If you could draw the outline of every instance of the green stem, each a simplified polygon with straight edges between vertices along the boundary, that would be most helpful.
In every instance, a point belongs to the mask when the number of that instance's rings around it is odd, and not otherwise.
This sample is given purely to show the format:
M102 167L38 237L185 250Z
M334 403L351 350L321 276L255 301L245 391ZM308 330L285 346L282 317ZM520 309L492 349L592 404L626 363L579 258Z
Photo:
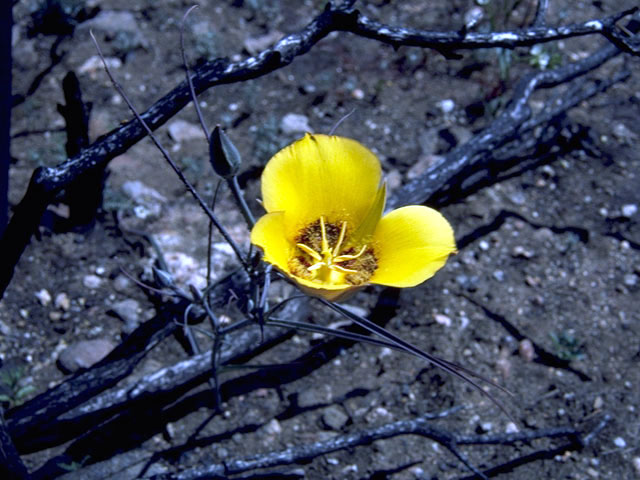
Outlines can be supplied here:
M235 200L239 207L241 212L244 217L246 222L250 229L255 225L256 221L247 204L241 190L237 180L237 176L234 175L226 179L230 188Z

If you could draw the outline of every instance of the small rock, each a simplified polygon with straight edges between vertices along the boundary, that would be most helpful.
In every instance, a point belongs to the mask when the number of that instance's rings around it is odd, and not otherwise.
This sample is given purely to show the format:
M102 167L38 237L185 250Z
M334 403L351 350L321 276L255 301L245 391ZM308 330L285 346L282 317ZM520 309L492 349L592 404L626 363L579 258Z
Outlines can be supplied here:
M54 300L54 303L55 307L65 312L69 310L70 308L70 301L69 296L64 292L62 292L57 294Z
M452 323L452 322L451 318L443 314L434 314L433 317L434 319L437 323L446 327L450 327Z
M272 435L277 435L281 433L282 432L282 428L278 420L274 418L265 425L264 428L265 433Z
M545 165L541 168L541 172L548 178L552 178L556 176L556 172L555 171L551 165Z
M367 422L372 423L382 418L382 419L389 420L392 416L388 410L383 407L379 406L371 410L366 414L365 419Z
M440 101L436 104L439 109L445 114L451 113L455 108L455 102L451 99L445 99Z
M125 182L122 186L123 192L133 201L141 204L148 203L166 203L168 199L154 189L137 180Z
M535 349L530 339L524 339L519 342L518 350L520 355L525 361L530 362L535 358Z
M169 269L172 274L174 282L180 286L185 286L192 285L199 289L206 287L206 279L198 262L190 256L181 252L165 252L165 260Z
M90 27L95 30L100 30L112 35L114 35L119 31L138 31L139 29L135 17L132 12L124 10L104 10L100 12L93 18L85 22L82 26L83 28Z
M201 140L205 138L202 129L198 125L179 119L170 123L168 130L169 135L174 141L179 143L196 139Z
M133 50L140 47L144 47L148 44L140 28L133 13L126 10L103 10L93 18L80 24L79 29L91 28L95 31L103 31L117 49L125 52Z
M529 259L533 257L534 253L530 250L525 249L523 246L515 246L512 251L512 256L515 258L520 258Z
M167 199L153 188L149 187L139 180L125 182L121 187L124 193L133 201L137 204L134 210L135 215L141 219L145 219L149 217L158 217L162 210L162 204L166 203Z
M594 410L601 410L604 405L604 401L602 397L601 396L597 396L594 401L593 406Z
M588 467L586 471L588 475L594 478L599 478L599 474L598 471L597 471L591 467Z
M112 351L115 346L109 339L95 339L93 340L85 340L74 343L62 351L58 359L59 364L62 369L67 372L72 373L81 369L85 369L90 367L101 360Z
M52 298L50 293L45 289L42 289L35 293L35 295L39 302L42 306L46 306L51 302Z
M637 476L639 476L640 478L640 457L634 457L632 461L634 469L635 469Z
M624 205L623 205L621 210L622 216L626 218L630 218L634 216L637 212L639 207L635 204L626 204Z
M488 251L490 247L490 243L485 240L481 240L478 245L481 251Z
M100 57L96 55L89 57L78 69L79 74L86 74L93 75L97 72L102 70L104 67L103 63ZM116 57L106 57L105 62L111 70L119 69L122 65L122 61Z
M505 430L506 433L515 433L519 432L519 429L517 425L513 422L508 422L510 423L507 423Z
M4 335L2 336L7 336L11 335L12 331L10 327L0 319L0 334Z
M516 205L524 205L526 201L526 197L522 192L518 191L509 195L509 197L510 201Z
M505 379L510 377L512 369L512 364L508 354L507 350L503 348L501 352L500 356L496 362L496 368Z
M630 144L631 143L638 138L638 135L630 129L623 123L617 123L613 128L613 135L622 143Z
M244 47L249 54L254 55L268 48L273 45L285 35L282 32L275 30L264 35L256 37L252 37L245 39L244 43Z
M342 429L346 425L349 420L349 416L339 407L334 405L326 408L323 413L321 418L324 426L329 429L338 431Z
M501 270L495 270L492 274L493 278L499 282L503 282L505 278L505 275L503 271Z
M140 317L139 313L140 307L139 302L133 299L125 299L112 305L111 311L125 322L124 333L129 334L135 330L140 325Z
M549 228L544 227L535 231L532 236L535 240L540 241L545 241L550 240L553 238L554 234Z
M359 88L355 88L351 93L352 97L357 100L361 100L365 98L365 94L363 90Z
M480 426L481 430L484 432L490 432L493 428L493 424L490 422L483 422Z
M440 129L438 132L439 139L438 140L438 151L448 151L460 144L464 144L472 137L472 133L467 129L463 127L454 125Z
M617 437L614 439L614 443L616 447L621 448L625 448L627 444L625 440L621 437Z
M632 274L625 274L623 278L623 281L626 286L635 286L637 283L638 278L635 274L631 273Z
M470 292L475 292L478 288L479 278L476 276L469 276L462 274L457 275L455 279L459 286Z
M467 29L473 28L484 16L484 10L478 6L474 6L465 12L464 17L464 22Z
M50 320L56 322L61 320L63 315L62 312L58 311L52 311L50 312L49 312L48 316Z
M426 156L435 154L438 150L438 145L439 139L438 130L435 128L431 128L420 133L418 137L418 142L421 148L422 153Z
M540 277L535 277L530 275L526 275L525 278L525 283L529 286L535 287L540 285L541 281Z
M286 134L296 133L300 133L313 132L309 124L309 120L307 116L299 114L292 113L288 113L282 118L280 126L281 130Z
M128 277L122 274L118 274L113 281L113 286L116 291L120 293L126 292L131 288L132 282Z
M83 279L83 285L87 288L94 290L100 287L102 283L102 279L94 274L89 274L91 275L86 275Z
M385 179L386 177L387 189L388 193L392 192L401 186L402 182L402 176L398 169L393 169L386 174Z
M369 312L367 309L357 305L351 304L344 304L343 302L342 306L343 308L353 314L361 317L365 317L367 316ZM337 325L340 326L345 326L343 325Z
M428 171L430 167L442 161L444 157L437 155L421 155L418 159L415 164L410 167L406 173L406 177L408 180L412 180L416 178L421 177L424 173Z

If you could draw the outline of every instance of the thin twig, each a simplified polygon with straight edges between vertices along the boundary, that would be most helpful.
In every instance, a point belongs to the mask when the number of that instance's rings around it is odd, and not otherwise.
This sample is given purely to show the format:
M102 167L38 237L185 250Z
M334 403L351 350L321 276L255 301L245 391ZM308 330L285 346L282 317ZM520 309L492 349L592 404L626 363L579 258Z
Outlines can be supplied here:
M183 64L185 71L186 78L189 88L190 93L199 121L204 133L204 137L209 141L209 131L197 100L197 96L191 78L186 53L184 42L184 30L187 17L193 10L199 7L198 5L193 5L187 10L182 19L180 26L180 45Z

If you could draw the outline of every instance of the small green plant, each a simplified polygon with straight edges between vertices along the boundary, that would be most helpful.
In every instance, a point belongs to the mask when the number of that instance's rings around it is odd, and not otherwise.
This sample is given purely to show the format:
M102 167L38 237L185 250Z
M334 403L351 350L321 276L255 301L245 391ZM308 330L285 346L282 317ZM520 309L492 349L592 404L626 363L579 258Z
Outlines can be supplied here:
M7 408L11 408L22 404L29 394L35 390L32 384L28 384L24 385L23 379L25 372L24 367L9 367L0 372L0 402Z
M578 360L584 358L583 344L577 339L571 331L563 331L557 334L552 332L550 334L557 356L562 359L568 361Z
M539 44L535 44L530 50L529 64L541 70L544 70L556 67L562 62L562 57L558 52Z
M59 463L58 466L64 470L68 472L72 472L78 470L86 465L90 459L91 458L87 455L79 462L74 460L70 463Z

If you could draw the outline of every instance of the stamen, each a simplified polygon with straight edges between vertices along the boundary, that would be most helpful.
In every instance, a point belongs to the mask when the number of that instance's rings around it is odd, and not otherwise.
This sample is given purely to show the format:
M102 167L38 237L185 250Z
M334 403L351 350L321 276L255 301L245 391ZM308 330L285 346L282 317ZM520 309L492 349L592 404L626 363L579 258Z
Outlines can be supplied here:
M360 251L360 252L355 255L342 255L335 257L334 257L333 261L336 262L342 262L344 261L356 259L362 255L365 251L368 245L364 245Z
M358 271L357 270L345 268L339 265L335 264L334 264L329 267L332 270L338 271L342 273L358 273Z
M343 220L341 227L340 234L334 249L333 254L334 257L338 256L346 233L347 222Z
M314 250L306 245L301 243L297 243L296 246L302 250L313 258L318 261L322 261L322 256L319 254Z
M322 240L322 251L321 253L323 254L328 251L330 251L327 239L326 232L324 217L325 216L321 216L320 219L321 232Z
M340 255L340 251L344 248L348 226L346 221L340 222L340 230L333 247L329 246L328 229L333 240L337 229L337 224L332 223L326 224L325 216L320 216L319 221L307 227L309 229L302 238L308 238L314 248L304 243L296 243L297 247L310 258L306 260L302 258L297 259L301 267L307 270L310 279L316 282L336 285L345 283L360 284L370 277L371 273L363 263L351 264L352 268L348 268L339 264L359 259L367 250L368 246L364 245L356 254L350 254ZM320 228L321 239L318 239L318 223ZM354 249L349 247L350 251Z

